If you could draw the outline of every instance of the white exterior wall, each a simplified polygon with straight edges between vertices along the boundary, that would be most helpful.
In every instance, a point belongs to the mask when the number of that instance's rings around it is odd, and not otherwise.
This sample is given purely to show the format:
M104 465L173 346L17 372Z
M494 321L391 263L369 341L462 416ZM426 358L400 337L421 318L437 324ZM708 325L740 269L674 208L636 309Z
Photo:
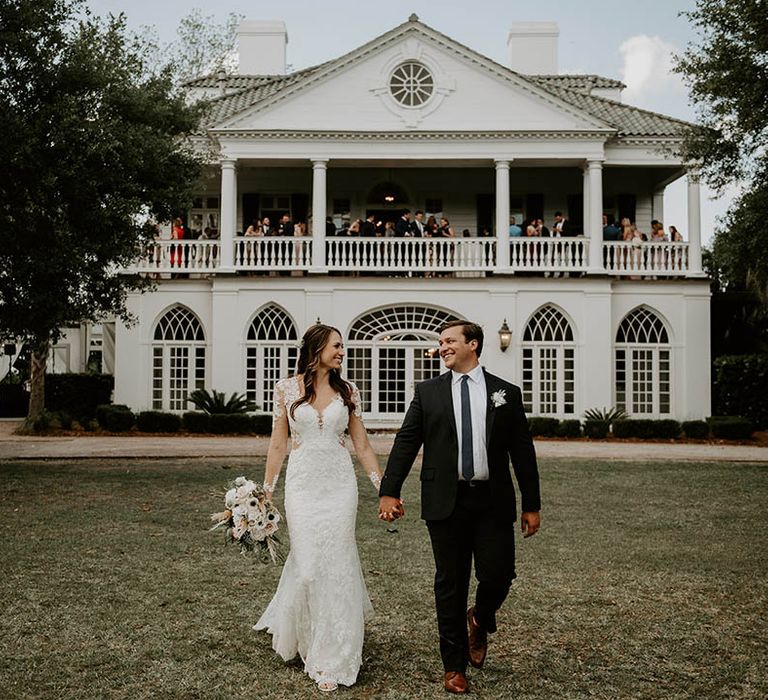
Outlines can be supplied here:
M253 317L266 303L275 302L289 314L300 334L317 319L339 328L345 336L356 317L377 308L404 303L434 306L473 320L483 325L487 337L481 362L491 371L520 385L522 373L521 342L528 319L545 303L556 305L572 323L576 348L576 411L573 417L580 418L585 409L613 406L613 343L619 323L629 311L645 303L661 317L669 330L672 355L672 417L679 419L699 418L709 415L709 289L706 281L634 282L584 278L549 280L538 278L489 278L430 280L398 277L396 288L391 278L367 277L345 278L291 278L225 277L208 281L176 280L163 282L157 293L130 297L130 308L142 321L128 330L118 322L115 402L127 404L137 410L151 407L151 352L153 328L162 314L175 303L184 304L198 315L204 328L207 345L206 387L229 393L246 391L245 364L246 333ZM497 331L505 318L513 332L512 344L505 354L499 349Z

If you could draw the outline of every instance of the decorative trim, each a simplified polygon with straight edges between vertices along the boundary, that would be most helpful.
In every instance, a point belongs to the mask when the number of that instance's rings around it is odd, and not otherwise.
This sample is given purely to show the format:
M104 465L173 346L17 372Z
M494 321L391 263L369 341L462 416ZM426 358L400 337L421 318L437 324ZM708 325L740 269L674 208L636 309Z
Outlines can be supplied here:
M255 131L247 130L233 131L225 129L211 129L209 133L220 138L240 140L265 139L281 139L295 141L309 140L354 141L448 141L517 140L561 140L578 141L599 140L603 143L614 135L613 130L587 131L518 131L472 132L465 131L447 132L353 132L271 130Z

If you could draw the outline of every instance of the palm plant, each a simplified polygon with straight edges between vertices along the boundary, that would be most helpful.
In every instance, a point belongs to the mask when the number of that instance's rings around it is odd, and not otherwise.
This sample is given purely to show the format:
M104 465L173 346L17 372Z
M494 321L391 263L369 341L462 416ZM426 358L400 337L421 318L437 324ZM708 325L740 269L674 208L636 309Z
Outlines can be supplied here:
M628 418L628 415L623 409L613 408L590 409L584 412L584 418L588 421L602 421L610 423Z
M258 406L243 394L233 393L228 399L225 392L218 392L213 389L210 393L204 389L197 389L189 395L187 400L197 408L209 414L241 414L257 410Z

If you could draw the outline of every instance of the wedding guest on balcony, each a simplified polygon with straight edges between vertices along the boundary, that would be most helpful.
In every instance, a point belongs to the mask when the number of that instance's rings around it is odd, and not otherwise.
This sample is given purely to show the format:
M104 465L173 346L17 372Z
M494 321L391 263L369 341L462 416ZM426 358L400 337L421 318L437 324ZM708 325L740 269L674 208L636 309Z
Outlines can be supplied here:
M516 218L513 216L511 216L509 226L509 236L512 238L522 237L523 233L523 229L516 224Z
M535 220L535 226L537 230L537 235L540 237L551 237L551 232L549 228L545 226L543 219L540 218Z
M438 225L435 215L430 215L427 219L425 227L425 237L437 237Z
M283 236L294 236L294 225L292 222L289 214L285 213L281 218L278 228L278 235Z
M368 214L365 221L362 222L360 229L360 235L363 237L375 237L377 232L377 228L374 214Z
M554 217L554 222L552 230L554 237L567 237L573 235L569 222L560 211L556 211Z
M264 216L261 222L261 231L263 236L270 236L274 234L274 231L271 225L270 217Z
M438 230L437 237L446 238L455 238L456 234L455 230L451 226L449 220L445 217L441 217Z
M674 225L670 225L669 230L670 236L670 240L674 242L683 242L683 236L679 231Z
M395 226L395 236L399 238L412 236L411 229L411 214L410 210L406 209L402 213Z
M254 237L263 236L262 225L258 218L252 220L251 224L247 228L244 234L245 237Z
M325 233L326 237L335 237L337 233L336 227L333 221L333 217L327 215L325 225Z
M424 212L421 210L417 210L414 215L414 219L411 223L411 235L417 238L421 238L425 236L425 231Z
M651 223L652 230L651 231L651 240L658 242L663 241L667 241L668 238L663 228L663 223L659 221L654 219Z
M173 243L170 247L170 263L172 268L177 268L182 266L183 258L183 250L181 245L174 245ZM185 236L185 231L182 220L182 219L178 217L173 220L171 232L171 240L183 240Z
M305 266L307 262L304 258L304 243L298 239L293 245L293 265L297 267ZM307 224L302 222L297 222L294 227L294 238L303 238L307 236ZM299 269L290 271L291 276L306 276L308 271Z
M616 241L620 240L621 234L620 228L613 222L608 223L608 217L603 214L603 241Z
M536 219L532 219L527 222L528 223L524 222L525 233L526 237L537 237L540 235L536 225Z
M396 237L396 232L395 223L391 221L386 221L384 228L384 237L390 238L391 237Z

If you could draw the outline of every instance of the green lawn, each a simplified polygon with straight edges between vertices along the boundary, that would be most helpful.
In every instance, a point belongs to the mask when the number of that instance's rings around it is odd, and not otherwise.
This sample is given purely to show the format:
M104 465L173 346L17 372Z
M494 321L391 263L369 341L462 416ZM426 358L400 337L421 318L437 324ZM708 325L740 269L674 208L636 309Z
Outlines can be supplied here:
M279 568L259 565L224 544L220 533L207 533L207 515L221 506L211 492L241 473L261 477L263 457L252 462L219 460L30 462L0 462L1 575L0 698L126 698L243 699L323 697L295 664L285 665L271 650L269 636L250 631L277 586ZM768 646L766 566L768 562L768 467L748 464L665 464L545 461L541 465L544 506L542 533L518 546L519 577L500 615L500 632L492 638L486 669L469 674L474 697L555 700L572 698L703 699L768 698ZM364 665L356 687L338 691L344 698L444 698L432 599L432 561L426 531L417 516L418 479L411 477L405 497L410 513L393 534L374 515L376 499L368 480L362 477L358 535L364 570L377 615L367 630Z

